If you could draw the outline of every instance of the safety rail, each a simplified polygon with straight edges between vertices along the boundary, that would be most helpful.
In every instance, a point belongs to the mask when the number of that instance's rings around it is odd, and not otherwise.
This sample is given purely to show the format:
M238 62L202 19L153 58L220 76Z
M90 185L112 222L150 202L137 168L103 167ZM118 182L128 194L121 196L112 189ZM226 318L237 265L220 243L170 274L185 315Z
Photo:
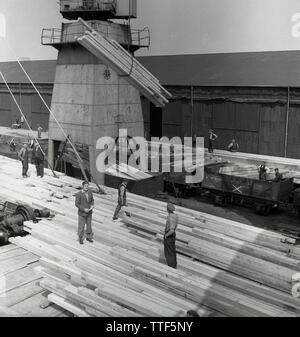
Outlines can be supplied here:
M42 30L41 39L41 44L44 45L50 45L62 43L62 30L58 28L45 28Z
M116 1L114 0L78 0L77 1L71 0L73 1L67 0L61 0L60 3L60 8L61 12L82 11L92 11L90 10L109 11L115 13L116 11Z
M141 48L149 48L150 44L150 31L148 27L146 27L142 29L131 29L131 40L132 44Z
M96 22L98 23L92 24L99 33L107 38L115 40L119 42L124 41L120 44L134 46L140 48L149 48L150 44L150 31L148 27L141 29L129 29L127 34L121 34L116 32L110 33L107 25L100 22ZM41 45L51 45L67 43L76 43L78 37L85 35L85 29L81 23L72 23L72 30L68 32L68 27L63 30L59 28L43 28L41 36ZM76 26L80 26L83 28L81 33L75 30ZM126 40L123 40L125 36Z

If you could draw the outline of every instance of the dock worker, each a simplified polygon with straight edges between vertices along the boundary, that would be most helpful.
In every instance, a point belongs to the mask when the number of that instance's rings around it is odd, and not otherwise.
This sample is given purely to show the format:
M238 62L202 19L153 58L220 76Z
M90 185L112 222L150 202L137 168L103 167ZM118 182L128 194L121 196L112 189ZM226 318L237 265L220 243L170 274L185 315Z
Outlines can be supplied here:
M239 146L235 139L232 139L231 143L228 145L228 150L231 152L237 152L239 150Z
M209 153L213 153L214 149L213 142L214 144L214 142L218 137L213 131L211 128L208 132L209 138L209 146L208 151Z
M178 215L174 213L175 211L175 207L172 203L168 203L167 206L168 215L166 223L164 238L164 253L167 264L169 266L173 268L177 268L176 245L175 247L176 235L176 231L178 223Z
M267 179L267 172L268 174L270 170L269 169L266 165L267 164L263 161L261 165L260 165L258 169L259 171L259 180L261 180L266 181Z
M119 184L118 189L118 203L115 210L113 217L113 220L117 220L118 219L118 215L122 207L127 206L127 191L128 181L129 180L125 179ZM125 212L127 216L131 215L127 212Z
M93 241L92 218L92 214L94 207L94 200L92 192L89 188L89 182L85 180L82 184L82 190L76 194L75 201L75 205L78 209L78 239L80 244L83 244L84 238L86 236L86 240L92 243ZM86 230L84 229L86 225Z
M275 177L273 181L276 182L281 182L283 178L282 174L280 173L278 168L275 168Z
M11 153L12 152L15 152L16 151L16 147L17 145L14 140L14 138L12 138L9 142L8 144L10 148Z
M18 157L19 159L22 163L22 177L25 178L29 176L27 174L28 170L28 161L29 157L28 150L28 144L26 143L24 143L21 149L18 154Z
M18 129L21 128L21 125L19 121L18 117L16 117L15 122L12 126L12 128Z
M20 123L21 127L22 127L24 123L24 118L22 114L20 118Z
M38 124L37 130L38 132L38 138L41 139L42 138L42 134L43 128Z
M36 169L36 173L39 177L43 178L44 174L44 155L41 149L39 144L36 141L33 150L32 155Z

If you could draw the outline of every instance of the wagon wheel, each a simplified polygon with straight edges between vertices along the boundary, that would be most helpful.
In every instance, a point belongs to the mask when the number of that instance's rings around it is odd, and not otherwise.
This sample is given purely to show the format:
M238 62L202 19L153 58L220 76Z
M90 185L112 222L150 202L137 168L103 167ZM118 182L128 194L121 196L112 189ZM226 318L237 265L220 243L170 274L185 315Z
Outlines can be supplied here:
M269 215L270 213L271 208L270 205L258 204L255 205L255 210L257 214L265 216Z
M215 204L223 207L226 207L228 203L228 201L226 197L227 196L223 196L215 195L214 200Z

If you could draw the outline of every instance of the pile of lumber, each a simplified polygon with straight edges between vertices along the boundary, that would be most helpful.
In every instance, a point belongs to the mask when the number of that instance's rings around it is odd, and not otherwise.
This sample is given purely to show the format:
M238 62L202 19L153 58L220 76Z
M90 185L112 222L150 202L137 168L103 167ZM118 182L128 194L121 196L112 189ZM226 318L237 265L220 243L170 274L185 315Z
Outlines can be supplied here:
M61 308L54 305L50 305L43 309L40 307L46 300L49 293L39 286L38 282L42 280L42 276L34 268L38 266L39 257L15 245L8 245L0 247L0 317L5 316L42 316L46 317L61 316L70 316Z
M95 206L93 217L94 242L81 245L77 242L77 213L74 203L74 196L82 183L78 180L59 174L59 179L50 176L48 169L43 180L32 176L27 179L17 179L20 174L19 162L0 156L0 177L4 187L1 191L2 199L6 194L6 200L25 202L35 207L47 207L55 214L54 218L44 219L38 223L25 222L26 228L30 235L10 239L12 243L40 257L39 264L36 270L41 276L40 286L51 292L48 300L79 316L184 316L187 310L197 310L200 316L300 316L300 301L291 296L292 276L300 269L300 249L293 244L294 240L277 233L272 232L180 207L176 207L176 211L179 216L179 224L177 232L178 269L172 269L165 264L162 246L163 234L166 218L166 203L131 194L127 195L131 217L122 215L120 220L113 222L112 215L116 205L117 191L106 187L106 195L94 194Z
M300 183L300 160L298 159L278 157L272 156L262 155L247 153L237 152L233 153L228 151L220 150L214 150L214 154L206 153L206 157L211 159L214 158L220 161L229 161L236 164L241 164L241 165L250 167L254 165L256 166L260 165L264 161L267 167L273 172L275 168L278 168L285 178L294 177L296 183Z
M106 38L96 31L87 23L80 18L78 20L87 30L83 36L77 39L76 41L98 58L107 64L121 76L127 76L126 79L156 106L161 107L168 103L168 98L170 98L171 94L161 86L157 78L156 78L138 61L116 41Z

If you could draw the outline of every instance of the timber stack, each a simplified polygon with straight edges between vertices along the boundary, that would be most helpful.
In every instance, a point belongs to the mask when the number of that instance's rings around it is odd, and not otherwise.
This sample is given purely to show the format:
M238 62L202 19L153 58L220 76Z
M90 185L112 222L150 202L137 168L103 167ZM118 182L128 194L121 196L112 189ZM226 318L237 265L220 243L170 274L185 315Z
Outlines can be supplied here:
M2 185L0 197L8 201L24 203L34 207L50 209L55 216L35 223L26 222L25 226L30 235L10 239L11 243L37 256L39 261L34 271L40 276L39 282L40 286L50 292L48 296L49 301L78 316L162 316L166 317L184 316L187 310L196 310L200 316L300 316L300 301L291 295L292 276L300 270L300 248L294 245L294 240L277 233L257 228L181 207L176 207L176 211L179 216L179 225L177 231L178 268L174 269L167 266L163 258L162 243L166 217L166 203L132 194L128 194L128 204L132 217L123 215L120 220L113 222L112 217L117 198L117 190L106 188L107 195L94 194L95 206L93 217L94 243L79 244L77 240L77 213L74 203L74 197L81 185L81 181L58 173L58 179L51 176L51 171L47 170L44 179L33 177L19 180L20 170L16 161L0 156L0 174Z

